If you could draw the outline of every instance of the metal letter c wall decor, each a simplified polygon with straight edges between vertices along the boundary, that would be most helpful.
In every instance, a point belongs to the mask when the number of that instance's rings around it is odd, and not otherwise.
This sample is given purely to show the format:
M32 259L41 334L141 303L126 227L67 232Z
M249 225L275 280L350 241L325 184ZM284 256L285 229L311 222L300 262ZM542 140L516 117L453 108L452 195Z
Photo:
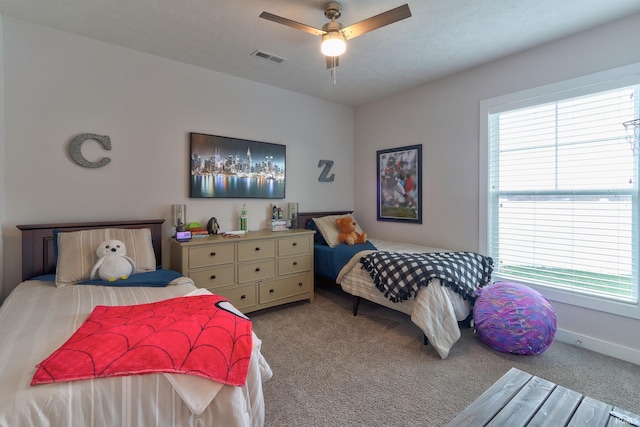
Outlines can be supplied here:
M92 139L98 142L107 150L111 150L111 142L109 136L86 133L87 134L81 134L73 138L69 144L69 153L72 159L79 165L86 168L98 168L106 165L112 160L108 157L104 157L99 162L91 162L84 157L81 150L82 144L87 140Z

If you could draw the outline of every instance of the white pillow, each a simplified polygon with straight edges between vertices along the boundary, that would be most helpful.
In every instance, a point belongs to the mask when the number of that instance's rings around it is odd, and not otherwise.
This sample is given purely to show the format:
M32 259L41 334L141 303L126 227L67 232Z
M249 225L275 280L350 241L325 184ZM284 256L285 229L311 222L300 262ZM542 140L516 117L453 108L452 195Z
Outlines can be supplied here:
M127 255L133 259L136 265L136 273L156 270L156 260L152 243L151 232L149 228L133 229L107 228L57 233L58 255L56 269L56 286L61 287L72 285L79 282L90 279L91 270L97 261L96 249L100 243L106 240L116 239L125 243Z
M327 243L327 245L333 248L341 244L339 237L340 232L336 223L336 219L346 217L350 217L355 221L352 215L329 215L322 217L312 219L314 221L318 230L324 238ZM356 221L356 232L360 233L364 232Z

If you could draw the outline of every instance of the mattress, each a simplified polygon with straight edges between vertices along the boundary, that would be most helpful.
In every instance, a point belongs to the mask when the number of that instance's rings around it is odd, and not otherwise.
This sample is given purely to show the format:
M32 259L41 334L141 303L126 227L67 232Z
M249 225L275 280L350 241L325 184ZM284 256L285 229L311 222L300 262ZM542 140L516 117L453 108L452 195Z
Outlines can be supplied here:
M0 426L88 426L99 425L142 426L261 426L264 422L264 403L261 383L271 377L270 367L260 352L261 341L255 335L247 381L244 387L226 386L203 378L186 375L152 374L74 381L31 386L30 382L38 364L68 339L82 324L96 305L122 305L148 303L184 295L197 290L191 280L183 277L164 287L120 287L85 285L77 285L58 288L51 282L36 280L25 281L13 290L0 309L0 379L2 386L0 393Z
M314 245L314 273L318 276L335 281L342 267L357 253L364 250L373 250L377 248L368 240L365 244L350 245L342 244L333 248L327 245L317 244Z

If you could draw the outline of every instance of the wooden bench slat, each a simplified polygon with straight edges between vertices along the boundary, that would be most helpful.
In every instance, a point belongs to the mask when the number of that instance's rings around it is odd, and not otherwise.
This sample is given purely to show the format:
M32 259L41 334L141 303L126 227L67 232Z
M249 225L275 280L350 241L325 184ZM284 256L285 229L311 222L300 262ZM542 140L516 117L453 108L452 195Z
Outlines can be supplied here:
M628 411L618 407L613 407L613 411L620 413L629 417L631 422L633 422L637 425L640 425L640 416ZM629 424L611 415L608 422L607 427L618 427L625 426L629 427Z
M529 427L543 427L551 425L556 426L563 426L567 425L576 409L582 400L582 395L579 393L561 386L557 386L527 426Z
M465 409L454 418L447 426L450 427L467 425L482 426L489 422L533 376L516 368L512 368Z
M599 426L606 427L611 416L609 412L613 409L612 405L607 404L587 396L585 396L575 412L568 425L569 427L592 426Z
M499 427L503 426L516 427L525 427L555 388L555 384L551 382L538 377L532 377L525 385L486 426L492 427Z

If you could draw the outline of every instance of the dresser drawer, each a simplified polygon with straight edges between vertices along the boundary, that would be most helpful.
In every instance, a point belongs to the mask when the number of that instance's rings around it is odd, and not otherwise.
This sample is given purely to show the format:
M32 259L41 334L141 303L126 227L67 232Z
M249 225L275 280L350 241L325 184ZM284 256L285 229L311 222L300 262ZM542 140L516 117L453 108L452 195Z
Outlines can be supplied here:
M259 285L259 302L263 304L297 295L311 292L313 286L309 273L288 278L261 283Z
M233 265L218 267L200 271L191 271L188 276L195 282L196 286L202 288L213 289L235 283L235 266Z
M301 255L298 256L283 258L278 259L278 275L283 275L300 272L307 271L311 269L311 255Z
M238 261L247 261L275 257L276 253L275 239L271 239L269 240L257 240L246 242L238 242Z
M306 253L310 251L310 240L309 236L304 235L302 236L297 236L282 238L278 238L278 252L279 256L284 256L296 254L301 253Z
M246 285L232 288L213 291L215 293L224 297L236 308L241 311L244 309L249 308L256 305L257 303L256 285Z
M203 246L193 247L189 248L189 268L196 268L224 264L235 262L235 244L218 244L220 245Z
M276 263L275 259L270 259L264 261L238 265L238 282L241 283L262 280L276 276Z

